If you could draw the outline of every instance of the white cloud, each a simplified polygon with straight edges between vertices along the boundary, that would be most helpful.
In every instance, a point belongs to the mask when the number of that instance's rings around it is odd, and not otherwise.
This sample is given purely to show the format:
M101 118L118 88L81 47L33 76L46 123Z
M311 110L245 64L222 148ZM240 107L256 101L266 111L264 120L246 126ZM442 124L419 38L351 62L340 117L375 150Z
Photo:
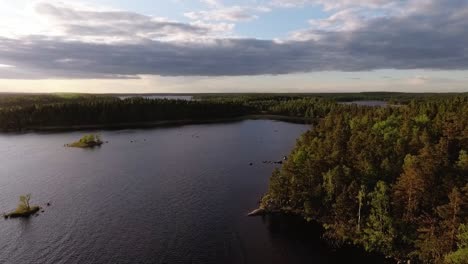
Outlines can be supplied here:
M323 6L327 10L331 10L342 9L352 7L364 7L375 8L379 7L388 6L387 7L399 2L403 2L406 0L332 0L334 1L328 0L273 0L269 3L273 6L282 7L298 7L306 5L319 5Z
M207 6L216 7L221 7L223 5L221 1L219 0L199 0L203 3L209 5Z
M194 20L219 21L229 21L233 22L242 21L248 21L253 20L258 18L257 13L268 12L271 10L264 7L257 7L235 6L231 6L229 7L223 7L204 11L188 12L184 14L187 17Z
M140 14L135 12L124 11L104 6L92 6L79 1L39 0L40 1L22 2L23 6L16 6L16 10L23 10L16 15L0 17L0 37L16 38L16 39L33 35L40 37L59 38L71 41L79 41L101 43L126 42L136 43L147 40L172 41L209 41L214 38L233 37L234 24L227 21L211 21L204 19L195 19L190 22L180 22L161 17ZM208 1L214 6L221 5L221 1ZM0 16L2 13L3 3L0 1Z
M68 40L92 42L102 42L106 43L117 42L137 42L147 40L172 41L187 41L204 40L208 38L227 36L233 27L225 23L201 23L197 22L189 23L183 23L160 17L149 16L131 12L100 8L98 9L93 9L83 5L69 4L41 1L34 5L33 11L38 20L46 21L48 24L39 31L42 36L60 37Z
M427 83L430 81L430 78L425 76L415 76L406 80L408 84L417 86L426 84Z
M384 17L388 17L388 14L370 12L364 8L347 8L335 12L326 18L320 19L312 19L308 21L310 26L309 28L291 32L288 39L301 41L310 40L319 40L322 36L326 36L330 32L350 32L357 31L366 26L370 20Z
M332 31L349 31L358 29L363 24L364 16L359 13L361 12L357 9L345 9L337 12L325 19L314 19L309 21L309 23L313 28L317 30Z

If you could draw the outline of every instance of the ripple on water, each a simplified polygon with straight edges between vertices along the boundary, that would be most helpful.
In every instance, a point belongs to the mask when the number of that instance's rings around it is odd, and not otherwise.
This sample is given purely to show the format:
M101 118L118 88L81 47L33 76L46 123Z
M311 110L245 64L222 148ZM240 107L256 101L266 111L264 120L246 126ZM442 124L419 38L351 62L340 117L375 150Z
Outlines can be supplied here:
M83 132L43 134L0 135L0 145L10 147L0 149L0 213L17 204L18 194L32 193L34 202L43 204L51 200L52 204L40 217L33 217L29 221L9 220L0 223L0 263L12 264L25 263L203 263L283 263L320 261L326 253L310 250L309 244L282 233L273 233L261 219L245 217L246 212L257 206L258 199L265 191L274 166L262 164L261 161L279 159L291 150L299 136L309 126L272 121L258 120L223 124L195 125L141 130L99 131L109 143L95 150L64 148L62 144L79 139ZM310 236L313 241L320 241L318 237ZM255 166L248 166L251 161Z

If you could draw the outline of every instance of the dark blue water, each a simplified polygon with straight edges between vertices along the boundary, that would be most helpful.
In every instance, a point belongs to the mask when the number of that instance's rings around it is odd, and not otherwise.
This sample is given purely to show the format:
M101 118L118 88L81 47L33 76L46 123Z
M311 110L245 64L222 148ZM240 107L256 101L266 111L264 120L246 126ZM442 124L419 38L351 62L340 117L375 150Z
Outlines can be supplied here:
M15 208L20 194L32 193L32 203L44 206L45 212L27 219L0 219L0 263L245 263L339 263L339 258L362 260L362 256L344 251L331 252L320 238L320 230L299 220L281 217L251 218L245 216L248 211L255 208L260 197L267 189L268 179L275 165L262 164L262 160L278 160L292 149L296 140L308 127L304 125L258 120L224 124L197 125L141 130L106 131L100 133L109 143L93 150L66 148L62 146L81 137L82 132L42 134L0 135L0 213ZM44 205L51 201L50 208Z

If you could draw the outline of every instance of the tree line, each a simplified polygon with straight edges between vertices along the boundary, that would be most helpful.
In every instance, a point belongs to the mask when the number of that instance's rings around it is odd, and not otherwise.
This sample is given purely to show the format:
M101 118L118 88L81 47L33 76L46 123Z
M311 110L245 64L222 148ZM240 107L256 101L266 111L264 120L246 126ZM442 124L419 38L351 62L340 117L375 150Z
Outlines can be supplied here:
M214 118L226 118L244 115L253 111L239 104L229 103L160 99L147 99L139 97L123 99L117 97L97 96L85 96L77 98L52 98L52 100L47 96L43 97L39 95L32 100L29 96L23 101L15 97L16 104L3 104L0 99L0 130L18 130L58 126L105 125L173 120L192 120Z
M19 130L49 127L62 127L92 125L102 125L123 124L178 120L201 120L239 117L247 115L256 115L267 114L309 118L313 119L322 117L338 105L334 100L316 97L261 95L217 96L206 97L192 100L154 99L135 97L123 99L114 96L92 95L75 95L71 94L57 95L20 95L0 96L0 130Z

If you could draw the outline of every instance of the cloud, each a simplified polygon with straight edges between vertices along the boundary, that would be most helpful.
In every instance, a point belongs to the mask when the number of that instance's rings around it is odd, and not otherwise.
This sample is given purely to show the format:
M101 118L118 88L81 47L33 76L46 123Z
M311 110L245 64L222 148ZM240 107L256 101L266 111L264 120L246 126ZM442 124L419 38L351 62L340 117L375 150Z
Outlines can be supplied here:
M272 41L263 41L252 39L236 39L214 40L210 43L175 43L155 41L147 41L136 44L114 44L61 41L50 39L29 38L19 41L8 39L0 39L0 56L7 62L14 61L19 69L27 69L48 76L82 78L110 78L136 76L142 74L152 74L166 76L204 75L208 76L229 75L233 76L238 75L276 74L301 71L304 64L300 62L305 59L297 56L303 54L307 59L312 51L307 51L308 44L278 44ZM37 74L30 77L35 79Z
M265 7L253 7L233 6L228 7L223 7L210 10L206 11L188 12L184 14L188 18L196 20L219 21L229 21L233 22L242 21L248 21L253 20L259 18L255 13L264 12L269 12L270 10Z
M16 66L4 64L0 64L0 68L13 68Z
M468 70L468 4L464 1L455 0L447 2L415 0L406 2L403 8L396 12L376 16L368 15L360 9L339 10L328 19L312 23L310 28L296 32L297 38L280 41L239 38L235 39L211 35L213 31L207 22L199 22L192 24L165 21L134 13L122 12L91 12L47 6L39 11L58 20L64 29L64 36L27 36L15 39L0 37L0 56L3 64L17 66L11 69L0 69L0 78L137 78L142 75L181 76L230 76L301 73L319 71L365 71L383 69L419 69ZM123 36L134 41L90 41L87 37L97 37L108 38ZM352 26L334 26L348 22L353 21ZM173 39L173 35L183 35ZM200 41L190 41L195 37Z
M214 7L218 7L222 6L222 4L220 0L199 0L203 3L209 6Z
M315 29L325 31L349 31L356 30L362 26L365 19L365 15L360 12L363 12L359 9L345 9L335 13L327 18L323 19L314 19L309 21L309 24Z
M352 7L360 7L377 8L381 8L385 6L388 7L400 3L408 1L406 0L336 0L332 1L328 0L272 0L269 5L280 7L300 7L306 5L319 5L323 6L326 10L341 9Z
M51 22L55 32L61 32L58 34L70 40L103 41L103 42L122 41L133 41L142 39L159 40L171 40L197 38L201 36L205 37L232 29L225 24L216 24L202 23L194 24L182 23L161 18L143 15L134 12L114 11L102 11L75 9L68 6L58 5L45 2L41 2L35 6L35 10L38 15L46 18Z

